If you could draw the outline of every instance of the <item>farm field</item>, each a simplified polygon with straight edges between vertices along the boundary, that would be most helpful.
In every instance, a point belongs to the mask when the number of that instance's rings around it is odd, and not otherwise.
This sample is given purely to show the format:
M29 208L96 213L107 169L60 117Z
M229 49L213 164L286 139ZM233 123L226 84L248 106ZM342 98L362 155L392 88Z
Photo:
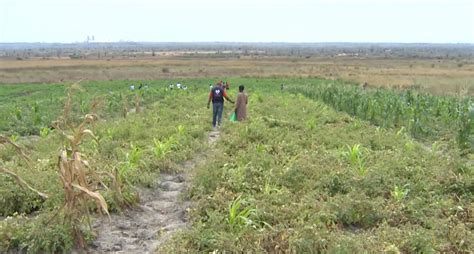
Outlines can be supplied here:
M148 89L129 91L129 85L139 81L117 80L83 81L72 86L63 82L39 84L1 84L0 127L0 251L60 252L91 245L99 233L91 226L98 213L120 214L140 203L139 189L157 189L156 180L166 173L189 170L189 187L182 198L191 202L188 214L188 226L157 248L157 253L228 252L274 253L351 252L387 252L391 253L436 252L469 253L474 247L473 222L473 100L468 91L454 95L436 95L425 93L423 89L393 90L361 87L348 81L307 77L263 77L228 77L231 84L230 96L235 99L237 85L244 84L249 95L249 120L238 124L225 121L215 144L209 146L207 136L211 129L211 111L205 108L210 83L223 78L175 78L174 67L163 73L164 64L152 67L168 78L143 81ZM2 67L0 81L35 70L20 67L8 71ZM191 168L181 166L199 154L206 154L204 161ZM189 90L167 90L168 84L182 81ZM471 65L464 64L456 75L467 69L464 78L470 79ZM225 116L227 120L231 105L226 104Z
M24 83L28 82L39 83L72 82L83 79L92 80L146 80L225 76L230 77L274 77L287 78L310 77L321 77L334 80L340 79L361 84L367 83L371 87L381 87L402 89L410 87L416 87L431 93L441 95L449 94L474 96L474 63L472 57L451 58L414 58L370 56L366 57L352 57L348 56L332 57L312 56L308 58L304 57L276 56L230 56L208 55L199 56L189 55L142 57L115 59L34 59L22 60L0 59L0 83Z

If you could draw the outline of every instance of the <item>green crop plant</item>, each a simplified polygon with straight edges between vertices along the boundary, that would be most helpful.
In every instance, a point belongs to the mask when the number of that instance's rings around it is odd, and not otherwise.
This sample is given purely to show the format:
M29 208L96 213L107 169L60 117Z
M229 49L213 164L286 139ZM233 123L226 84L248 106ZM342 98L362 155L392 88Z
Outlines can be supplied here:
M368 170L365 165L365 160L361 157L359 160L357 165L356 166L356 171L358 175L358 176L362 177L366 175Z
M408 185L403 185L405 186L401 187L397 185L396 184L391 192L390 192L392 197L395 201L400 202L404 200L407 196L409 192Z
M367 172L367 169L365 165L365 161L363 153L363 149L360 144L354 144L352 147L348 145L346 145L346 151L343 151L342 154L355 169L357 174L360 176L365 176Z
M406 133L406 129L403 125L396 133L397 136L402 136Z
M40 137L45 138L49 135L50 131L51 130L47 127L41 127L39 133L40 133Z
M118 135L118 129L115 127L110 127L105 130L105 134L108 139L111 140L115 139Z
M127 116L128 112L129 108L128 110L129 105L128 104L128 100L127 96L123 96L122 99L122 115L125 119Z
M239 196L233 200L229 205L228 212L227 223L232 231L239 231L244 228L253 225L254 223L252 219L256 212L256 210L250 207L242 208L243 199Z
M350 163L352 165L356 165L359 163L360 159L362 156L362 149L360 144L354 144L352 147L348 145L346 145L346 151L343 151L342 154Z
M23 111L20 107L16 106L14 109L13 113L16 119L20 121L23 119Z
M306 127L310 130L314 130L316 127L316 121L315 119L311 119L306 122Z
M176 127L177 133L179 136L184 136L186 133L186 129L183 125L179 125Z
M371 89L363 90L355 85L320 82L316 84L291 86L288 90L292 93L303 95L314 100L320 100L338 110L343 111L355 117L369 121L373 124L386 128L399 128L403 127L416 139L435 141L444 137L456 139L462 151L468 151L472 145L471 125L468 120L466 106L473 102L471 98L465 99L447 96L435 96L411 89L398 92L385 89ZM458 123L457 129L452 127L453 123Z
M141 101L141 97L139 93L138 92L135 96L135 111L136 113L140 113L141 109L140 106Z
M81 99L79 103L80 111L83 114L87 114L85 113L89 112L89 103L88 105L87 101Z
M39 104L35 101L32 105L31 107L33 115L33 124L36 125L40 125L42 121L41 113L40 112L40 108Z
M133 143L131 143L129 152L126 152L125 155L126 162L124 163L130 168L135 168L139 165L142 158L143 153L143 149L137 146L133 145Z
M413 141L409 141L405 143L404 146L404 147L406 150L411 152L415 150L416 146L414 142Z
M35 113L33 116L33 124L36 125L40 125L42 122L42 118L40 114L39 113Z
M267 179L265 182L263 189L263 193L267 195L275 194L276 193L280 193L281 191L276 184L272 183Z
M67 253L72 251L72 226L64 219L63 206L66 193L54 160L57 155L58 143L62 142L68 162L80 166L91 191L102 193L111 213L137 203L136 187L150 188L163 162L170 168L178 168L188 159L196 161L185 197L193 204L189 214L189 225L166 242L167 250L158 253L232 252L243 253L381 253L385 251L412 253L423 251L465 253L474 248L473 235L469 222L471 198L469 188L471 154L461 157L455 144L460 126L458 107L460 97L432 96L413 90L405 97L406 90L360 89L338 80L331 81L314 78L249 78L231 77L231 82L245 84L249 94L248 121L221 129L221 137L213 147L208 147L205 133L209 130L209 112L194 106L207 99L207 79L188 79L196 85L192 94L158 88L169 81L156 81L157 87L141 100L147 111L121 118L122 97L118 97L104 110L98 109L97 115L104 119L84 128L101 136L99 152L94 147L94 139L85 134L78 149L81 158L72 158L73 150L66 139L58 139L61 132L73 137L79 133L62 124L45 138L18 138L18 145L27 148L34 167L30 171L13 149L0 147L0 164L22 178L32 187L49 195L48 199L38 205L39 199L36 193L18 186L14 175L0 174L0 210L11 206L9 214L35 212L0 221L0 252ZM39 129L60 114L61 105L50 105L48 96L54 94L54 102L64 101L64 85L41 85L16 84L2 86L0 93L5 100L1 103L0 118L2 135L38 133ZM90 94L101 96L125 94L131 104L135 93L129 93L124 81L93 81L86 84L88 93L82 96L84 101L91 101ZM74 186L72 191L88 200L76 204L78 210L82 204L92 213L102 210L94 205L96 200ZM41 108L42 124L33 127L35 132L23 130L33 125L33 112L24 108L35 101ZM410 124L417 102L419 109L418 122L424 130L412 137ZM82 121L78 102L70 118L72 128ZM22 121L17 120L12 110L15 104L20 106L25 114ZM11 102L5 91L15 94L29 94ZM89 234L85 218L76 225ZM255 92L266 96L260 104L254 96ZM424 147L439 147L434 154ZM288 84L282 92L278 87L280 83ZM127 167L137 161L139 167ZM27 89L35 93L19 93ZM132 149L130 143L141 149ZM313 119L318 125L311 127Z
M154 146L152 147L155 157L161 162L161 166L163 170L166 166L166 163L170 161L167 159L167 155L172 152L172 151L176 146L176 141L174 137L170 136L169 138L163 141L161 141L155 138L154 141Z
M473 126L474 122L474 111L469 109L469 103L463 102L465 103L459 103L458 108L458 118L457 122L458 124L458 128L457 141L460 149L465 150L470 150L474 149L471 145L471 141L470 139L474 130Z
M154 139L154 145L153 150L154 154L157 158L161 160L164 159L167 154L171 152L172 148L170 143L166 141L159 141L161 140Z
M114 178L117 183L115 185L121 186L124 183L131 185L131 183L129 179L129 175L134 169L133 165L131 165L127 159L129 158L126 158L126 161L123 163L119 164L119 166L114 169Z
M114 190L113 194L114 198L118 203L120 207L128 207L132 205L137 199L137 196L128 194L123 191L125 185L128 186L133 186L133 182L130 180L133 178L133 174L137 172L137 167L145 164L142 160L143 155L145 151L138 146L136 146L132 143L129 151L125 152L124 161L120 162L118 166L114 167L112 173L107 173L113 179L112 183L112 187Z
M267 148L266 145L262 144L257 144L255 147L257 153L261 154L265 152L266 152Z
M40 107L38 103L39 102L34 102L31 107L32 110L34 114L40 113Z
M15 133L10 136L10 140L14 143L17 142L20 136L21 135L19 135L16 133Z

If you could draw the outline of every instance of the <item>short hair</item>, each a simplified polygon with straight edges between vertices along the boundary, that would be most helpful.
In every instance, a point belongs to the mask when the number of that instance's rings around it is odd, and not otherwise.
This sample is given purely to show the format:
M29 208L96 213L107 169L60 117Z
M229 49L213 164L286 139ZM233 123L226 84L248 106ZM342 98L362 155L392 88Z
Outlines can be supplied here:
M244 87L245 86L241 85L239 87L239 92L243 92L244 91Z

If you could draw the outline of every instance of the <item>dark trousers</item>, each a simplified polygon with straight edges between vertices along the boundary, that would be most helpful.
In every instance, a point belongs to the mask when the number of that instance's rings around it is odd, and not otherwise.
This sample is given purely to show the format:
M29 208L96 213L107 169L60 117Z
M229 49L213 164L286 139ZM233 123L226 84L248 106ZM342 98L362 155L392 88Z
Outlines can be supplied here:
M222 120L223 107L223 103L213 103L213 123L212 121L213 127L216 127L216 124L219 125L221 124Z

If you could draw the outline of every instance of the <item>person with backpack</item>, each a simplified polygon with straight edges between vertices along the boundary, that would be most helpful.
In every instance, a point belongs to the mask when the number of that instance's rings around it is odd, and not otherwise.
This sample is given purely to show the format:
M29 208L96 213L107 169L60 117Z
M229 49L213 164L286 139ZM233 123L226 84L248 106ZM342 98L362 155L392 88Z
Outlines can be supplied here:
M224 98L228 101L234 104L234 102L228 97L227 93L222 86L222 83L217 83L211 90L209 94L209 100L208 98L207 108L211 107L210 106L210 104L211 100L213 104L213 118L212 122L213 128L220 126L220 125L222 121L222 116L224 105Z

